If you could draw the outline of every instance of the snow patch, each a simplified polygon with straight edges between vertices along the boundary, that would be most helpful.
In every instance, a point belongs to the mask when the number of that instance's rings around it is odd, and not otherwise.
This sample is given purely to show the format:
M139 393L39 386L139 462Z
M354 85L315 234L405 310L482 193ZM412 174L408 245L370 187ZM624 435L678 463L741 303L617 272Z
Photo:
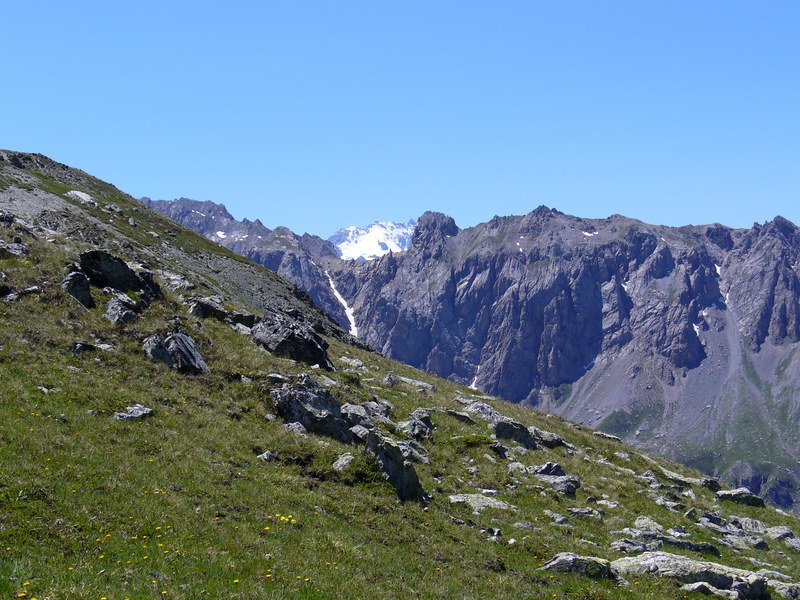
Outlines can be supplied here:
M336 248L342 259L349 260L373 260L391 252L403 252L409 248L415 224L413 220L407 223L378 221L373 223L364 229L353 226L342 229L328 239Z
M719 277L721 277L721 267L720 265L715 263L714 265L716 272Z
M346 301L341 295L335 286L334 281L326 269L324 273L328 279L332 291L335 297L344 308L350 327L349 333L355 337L358 337L358 330L355 321L354 314L354 310L350 307Z
M218 237L222 239L226 239L227 235L224 231L218 231L216 232L215 232Z
M586 231L582 231L582 234L587 237L590 237L598 235L599 233L598 231L590 232Z
M193 209L191 212L199 215L202 217L206 217L207 215L199 211Z
M692 326L697 337L699 338L700 336L700 332L701 330L699 325L697 324L693 324Z

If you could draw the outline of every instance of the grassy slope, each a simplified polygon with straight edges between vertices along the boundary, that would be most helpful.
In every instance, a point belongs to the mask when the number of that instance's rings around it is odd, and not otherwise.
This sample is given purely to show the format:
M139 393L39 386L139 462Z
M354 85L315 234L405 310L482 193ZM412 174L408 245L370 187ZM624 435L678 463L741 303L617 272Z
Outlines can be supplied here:
M629 460L614 454L624 448L567 422L496 401L502 413L563 435L584 452L573 456L562 449L536 451L518 458L527 465L556 460L583 481L576 498L568 499L526 477L512 490L505 461L490 461L486 424L469 425L435 412L436 433L426 444L432 464L416 466L424 485L433 497L427 510L415 503L401 504L361 450L331 440L294 438L264 416L272 411L267 373L299 373L301 366L271 356L220 322L204 321L201 329L189 327L212 371L205 376L183 376L147 361L141 349L142 338L168 327L166 319L187 313L174 294L154 304L138 322L117 328L102 318L102 307L87 312L57 287L76 251L60 244L26 239L32 251L27 258L0 261L12 287L42 286L43 292L0 307L0 595L46 598L354 597L645 598L681 597L674 584L643 577L626 588L573 576L543 574L535 569L556 552L568 550L610 558L611 531L632 525L637 515L650 515L666 527L681 524L691 531L693 541L711 541L710 536L679 515L651 502L646 483L623 468L640 473L653 466L629 448ZM360 357L367 369L355 375L341 368L330 376L343 383L335 392L341 401L359 402L377 395L395 404L394 419L400 422L417 406L461 407L454 399L471 391L332 340L331 357ZM480 515L448 504L447 495L484 487L499 489L501 498L519 507L515 512L486 511ZM572 517L572 527L556 527L542 511L586 506L586 497L606 494L622 506L607 510L603 521ZM800 567L773 541L769 552L724 550L721 562L752 569L750 555L800 579ZM797 521L770 510L715 505L711 492L698 488L695 506L798 527ZM385 388L381 381L388 371L436 383L436 392L427 398L408 388ZM155 417L139 422L116 422L112 413L138 401L157 410ZM111 343L114 351L72 355L72 343L78 339ZM338 474L330 465L345 450L359 456L353 469ZM265 449L280 450L278 463L264 463L255 457ZM484 527L502 528L504 544L488 542ZM182 231L186 244L205 245L201 238ZM530 521L535 530L514 529L517 521ZM0 239L8 241L13 232L0 228Z

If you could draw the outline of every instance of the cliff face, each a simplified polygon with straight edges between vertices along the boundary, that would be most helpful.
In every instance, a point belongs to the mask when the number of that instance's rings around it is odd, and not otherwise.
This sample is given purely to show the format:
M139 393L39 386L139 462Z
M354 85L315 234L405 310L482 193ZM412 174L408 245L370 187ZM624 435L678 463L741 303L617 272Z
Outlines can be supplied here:
M654 226L617 215L604 219L581 219L541 206L525 216L499 217L461 231L451 217L428 212L418 220L410 250L366 262L342 261L321 246L297 243L274 264L251 248L226 245L274 269L304 289L343 326L349 325L341 303L333 296L326 272L353 313L360 338L390 357L509 400L535 406L599 428L702 469L749 485L787 507L797 494L800 453L797 419L800 408L800 283L796 272L800 251L800 230L782 217L744 231L717 225L674 228Z
M526 216L501 218L462 231L446 216L430 213L421 217L409 252L362 264L341 263L330 270L345 299L353 305L360 336L388 356L510 400L536 406L600 428L703 469L737 479L781 488L773 497L786 505L795 492L800 445L796 435L800 400L799 311L800 287L796 271L800 242L798 228L781 217L748 230L733 230L719 225L675 228L652 226L619 216L601 220L578 219L541 206Z

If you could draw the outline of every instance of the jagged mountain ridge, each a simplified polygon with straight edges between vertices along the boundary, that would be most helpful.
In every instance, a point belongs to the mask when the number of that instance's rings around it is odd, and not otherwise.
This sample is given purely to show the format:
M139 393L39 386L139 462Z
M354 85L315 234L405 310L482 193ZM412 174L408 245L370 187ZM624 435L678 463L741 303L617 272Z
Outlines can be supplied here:
M522 217L500 217L463 231L447 216L428 212L417 223L410 251L358 264L309 253L308 259L324 266L353 314L360 337L393 358L517 402L524 402L615 433L640 446L668 453L671 457L747 485L784 506L791 504L798 485L797 413L800 409L797 343L800 338L797 267L800 246L797 226L780 217L747 230L735 230L718 224L675 228L650 225L617 215L604 219L580 219L543 206Z

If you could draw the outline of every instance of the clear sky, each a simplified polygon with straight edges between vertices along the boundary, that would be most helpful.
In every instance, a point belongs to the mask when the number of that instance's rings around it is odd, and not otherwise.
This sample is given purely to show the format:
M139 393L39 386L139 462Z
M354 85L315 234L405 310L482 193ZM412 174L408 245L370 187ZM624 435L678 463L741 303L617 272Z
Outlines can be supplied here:
M463 228L499 215L524 214L542 204L586 218L618 213L655 223L675 225L717 222L744 228L780 214L800 225L800 4L797 0L473 1L398 0L332 1L56 1L4 3L0 41L0 147L42 153L104 179L133 195L170 199L182 196L224 202L236 217L260 218L269 228L281 225L326 237L342 226L414 218L429 209L450 213Z

